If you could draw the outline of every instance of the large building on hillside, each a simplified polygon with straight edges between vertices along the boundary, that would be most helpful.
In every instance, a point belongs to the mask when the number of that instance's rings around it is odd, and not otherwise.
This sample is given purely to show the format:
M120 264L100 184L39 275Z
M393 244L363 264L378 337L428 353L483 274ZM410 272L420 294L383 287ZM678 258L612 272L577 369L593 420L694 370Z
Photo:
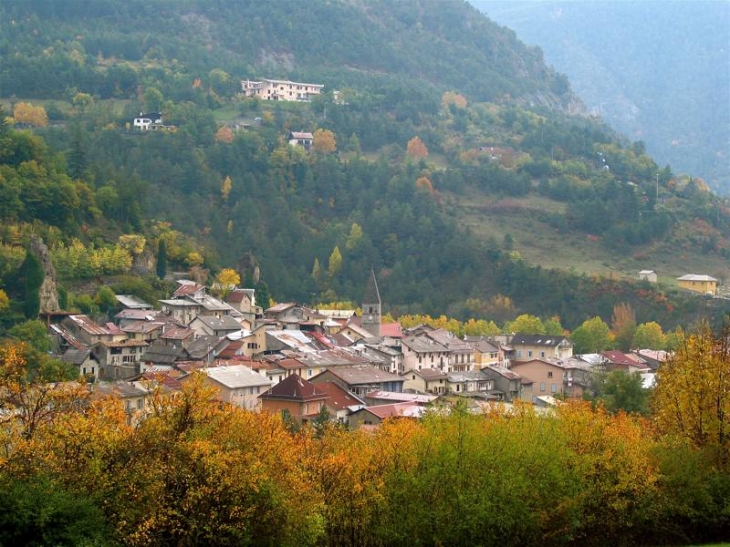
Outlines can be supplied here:
M706 294L716 294L717 290L717 279L708 275L687 274L678 278L677 280L680 288L691 291Z
M310 102L313 96L321 93L324 86L320 84L304 83L280 80L268 79L263 79L259 81L242 80L242 90L246 97L258 97L264 100L272 100L302 102Z

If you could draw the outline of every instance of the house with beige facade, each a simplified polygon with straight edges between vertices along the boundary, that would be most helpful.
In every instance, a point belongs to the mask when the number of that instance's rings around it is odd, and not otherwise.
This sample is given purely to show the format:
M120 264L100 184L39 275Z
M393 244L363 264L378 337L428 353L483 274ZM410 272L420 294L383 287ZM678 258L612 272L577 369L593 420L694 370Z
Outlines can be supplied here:
M325 85L308 83L296 82L285 80L268 79L264 78L259 81L245 80L241 80L242 90L246 97L257 97L263 100L305 102L310 102L314 96L321 93Z
M718 280L708 275L687 274L678 278L677 279L679 288L698 293L715 295L717 292L717 284Z
M446 394L449 390L448 383L448 374L439 369L433 368L424 368L422 369L413 369L406 372L402 375L404 382L404 389L418 393L428 393L438 395Z
M258 410L260 406L259 396L271 387L272 381L265 376L256 372L244 365L230 365L207 368L202 371L205 376L205 383L216 388L216 400L249 410ZM187 377L180 380L186 382Z
M566 359L573 356L573 344L567 337L561 336L537 335L516 333L512 337L510 341L510 345L513 351L513 361L529 361L533 359Z

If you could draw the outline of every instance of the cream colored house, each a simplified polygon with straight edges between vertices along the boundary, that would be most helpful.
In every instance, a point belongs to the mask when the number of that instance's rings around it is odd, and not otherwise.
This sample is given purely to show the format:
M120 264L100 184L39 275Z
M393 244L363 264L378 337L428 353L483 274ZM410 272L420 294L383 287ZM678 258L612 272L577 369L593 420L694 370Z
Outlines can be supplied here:
M715 295L717 292L717 282L718 280L708 275L687 274L681 277L677 278L678 284L680 288L694 292L705 294L710 294Z
M216 397L219 401L250 410L258 410L260 406L259 396L271 387L272 381L265 376L256 372L244 365L230 365L228 366L219 366L205 369L201 371L206 375L206 383L213 386L217 389Z
M310 102L312 97L321 93L324 85L320 84L305 83L271 79L263 79L260 81L242 80L242 90L246 97L258 97L264 100L272 100L302 102Z
M425 368L421 369L412 369L401 375L405 381L403 387L407 390L411 390L417 393L429 393L439 395L447 393L449 389L448 382L448 374L438 369L432 368Z
M514 353L513 360L518 362L527 361L534 359L566 359L572 357L573 353L573 343L567 338L562 336L535 335L518 333L512 336L510 343Z

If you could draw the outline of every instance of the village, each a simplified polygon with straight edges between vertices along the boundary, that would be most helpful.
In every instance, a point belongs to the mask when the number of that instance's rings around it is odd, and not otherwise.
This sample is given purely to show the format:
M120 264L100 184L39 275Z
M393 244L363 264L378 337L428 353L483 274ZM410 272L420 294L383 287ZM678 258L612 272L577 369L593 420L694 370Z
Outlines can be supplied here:
M390 417L418 418L436 404L447 408L457 400L463 400L473 412L481 412L489 404L511 405L517 401L531 403L538 409L550 409L565 399L581 399L591 388L591 375L602 371L640 372L647 387L653 383L653 373L667 357L667 352L644 348L628 353L615 350L585 355L573 355L573 344L568 337L514 333L507 335L458 337L447 330L423 325L404 330L398 322L382 322L382 304L375 275L372 271L364 293L360 316L353 310L314 309L291 302L280 303L264 310L257 306L255 290L228 286L218 298L207 287L186 279L177 280L178 287L170 299L159 300L159 309L131 295L116 295L121 310L103 326L84 315L58 313L48 319L56 357L74 366L96 396L120 398L131 423L144 419L153 390L178 391L195 373L202 374L205 383L213 387L219 402L253 411L279 414L298 426L325 416L351 429L375 427Z

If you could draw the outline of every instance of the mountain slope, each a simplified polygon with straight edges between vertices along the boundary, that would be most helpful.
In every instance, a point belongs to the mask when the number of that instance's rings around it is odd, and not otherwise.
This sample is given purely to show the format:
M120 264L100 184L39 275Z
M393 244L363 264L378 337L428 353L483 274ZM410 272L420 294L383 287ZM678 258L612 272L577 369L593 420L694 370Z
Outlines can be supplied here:
M568 75L576 92L590 108L632 139L645 141L648 149L661 165L668 163L676 170L701 177L717 190L727 195L730 191L730 63L730 3L721 1L615 2L516 1L510 2L475 0L474 4L494 20L515 30L520 38L543 49L549 63Z
M86 87L102 96L134 93L129 70L142 74L168 69L201 78L216 67L238 76L254 78L269 74L312 80L326 78L329 87L354 86L379 80L392 81L415 88L426 84L442 90L458 87L477 100L492 100L507 94L552 104L571 100L566 80L545 67L539 51L525 47L513 34L503 32L462 0L451 2L446 10L438 0L316 2L209 0L162 1L151 4L141 0L61 3L44 0L3 4L2 10L6 26L0 49L4 59L0 87L5 95L44 97L57 96L68 87ZM32 78L51 68L57 78L44 78L33 85Z
M358 301L371 267L378 273L384 300L394 312L448 313L465 318L474 308L489 311L491 298L501 294L513 299L515 311L561 316L569 329L597 313L609 320L616 299L631 301L640 320L662 320L669 327L701 316L722 317L724 301L703 301L672 290L673 279L698 267L711 275L727 265L730 209L701 183L659 168L640 144L628 141L594 118L569 115L575 102L565 80L543 66L538 51L527 48L464 3L454 3L446 14L440 2L312 2L305 4L184 1L143 5L139 2L59 3L39 1L1 6L12 28L0 69L19 97L44 97L53 123L27 131L3 128L0 179L3 254L18 260L13 246L35 232L50 243L60 277L71 285L130 271L148 271L163 247L171 269L205 277L223 267L236 266L248 284L261 275L277 299ZM240 96L240 79L260 75L323 82L327 91L309 104L260 101ZM308 152L287 144L289 131L325 132L337 145ZM160 111L170 131L140 132L127 127L139 111ZM632 282L638 269L658 268L669 293ZM18 292L11 267L0 274ZM683 255L670 264L660 260L679 248ZM610 273L608 281L587 274ZM55 76L36 80L39 70ZM306 32L314 43L297 39Z

